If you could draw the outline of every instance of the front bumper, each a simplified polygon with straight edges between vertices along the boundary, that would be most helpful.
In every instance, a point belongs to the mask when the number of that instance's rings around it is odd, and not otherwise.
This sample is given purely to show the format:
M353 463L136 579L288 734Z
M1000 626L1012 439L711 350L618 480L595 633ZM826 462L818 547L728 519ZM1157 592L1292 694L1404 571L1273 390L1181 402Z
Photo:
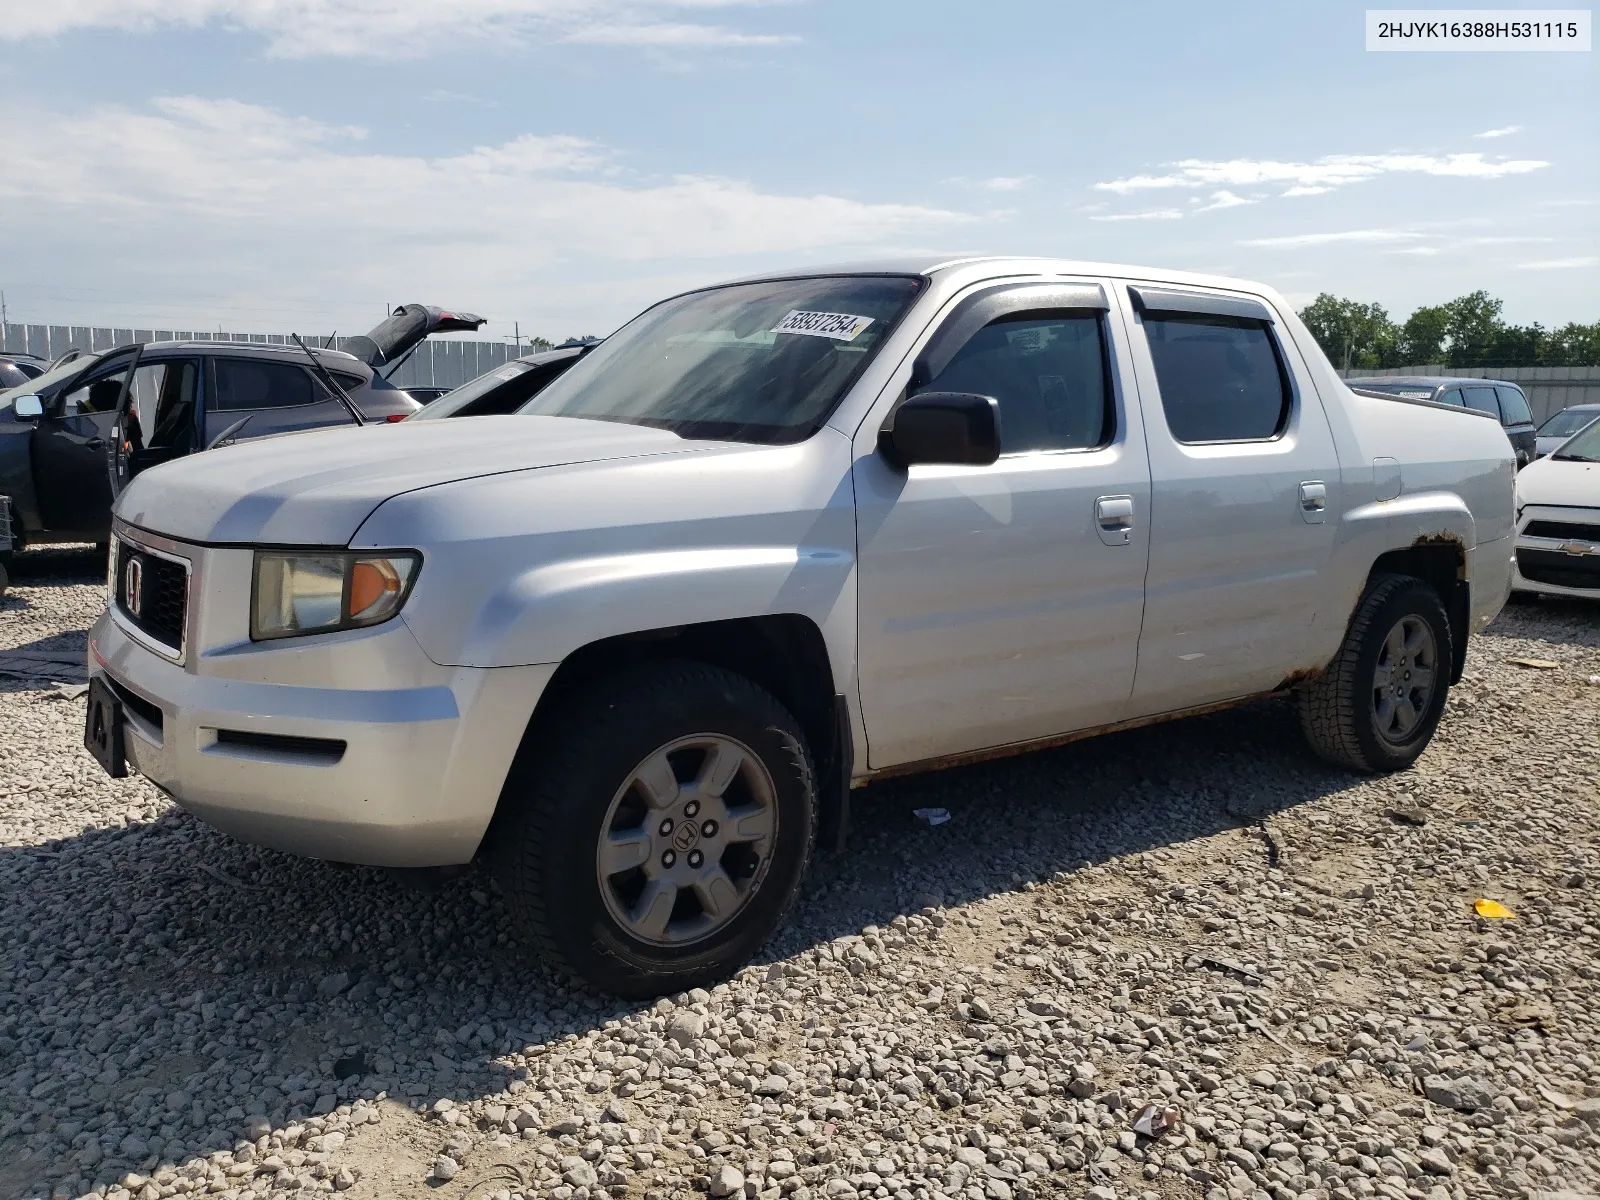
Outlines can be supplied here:
M194 561L188 643L180 661L151 647L115 608L102 615L90 631L88 670L106 679L124 701L127 757L133 766L201 819L242 840L291 853L338 861L401 867L459 864L475 856L524 730L555 665L485 669L442 667L429 660L402 619L367 630L263 643L208 637L207 618L223 590L231 607L245 612L249 592L235 588L245 550L221 550L161 542Z
M1564 508L1529 505L1523 510L1518 524L1513 590L1523 592L1600 599L1600 513L1600 509Z

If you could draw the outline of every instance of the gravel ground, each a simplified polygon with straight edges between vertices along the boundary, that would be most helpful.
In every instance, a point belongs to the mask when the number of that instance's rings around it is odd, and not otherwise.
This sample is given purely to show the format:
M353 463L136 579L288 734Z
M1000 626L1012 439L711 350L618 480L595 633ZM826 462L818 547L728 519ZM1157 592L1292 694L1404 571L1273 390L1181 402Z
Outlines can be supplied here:
M505 912L486 876L466 875L433 895L407 891L380 873L293 859L234 843L186 816L142 780L108 781L80 748L81 704L37 674L0 680L0 1197L348 1192L352 1197L614 1196L911 1197L1265 1200L1459 1200L1484 1194L1574 1199L1600 1191L1600 684L1600 607L1550 602L1511 609L1477 641L1435 744L1410 773L1359 779L1309 758L1287 705L1274 703L860 791L849 852L821 857L792 919L758 963L727 984L648 1005L621 1005L559 979L507 938ZM0 650L80 650L101 591L91 554L28 554L0 611ZM1132 1128L1147 1102L1178 1113L1177 1127L1152 1140ZM1473 910L1480 897L1504 903L1516 916L1489 921ZM930 827L913 810L946 807L951 821Z

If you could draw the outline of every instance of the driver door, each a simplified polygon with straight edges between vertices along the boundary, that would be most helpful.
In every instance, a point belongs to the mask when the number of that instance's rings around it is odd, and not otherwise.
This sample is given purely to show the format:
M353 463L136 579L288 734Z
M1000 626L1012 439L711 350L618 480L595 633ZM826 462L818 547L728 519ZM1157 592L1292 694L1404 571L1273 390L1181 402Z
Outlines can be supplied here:
M98 543L109 535L112 497L108 467L108 448L113 439L119 405L132 358L125 357L99 367L70 391L57 395L32 434L31 456L35 486L43 528L54 534L73 534Z

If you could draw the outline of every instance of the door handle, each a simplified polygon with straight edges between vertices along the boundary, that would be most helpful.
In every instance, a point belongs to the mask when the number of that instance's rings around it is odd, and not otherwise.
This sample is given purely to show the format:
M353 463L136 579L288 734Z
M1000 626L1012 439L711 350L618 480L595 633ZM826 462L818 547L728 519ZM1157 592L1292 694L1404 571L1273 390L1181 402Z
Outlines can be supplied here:
M1326 509L1326 485L1320 481L1306 481L1299 484L1299 499L1302 518L1308 524L1324 523Z
M102 437L96 436L87 440L84 444L87 449L94 450L102 449L106 443Z
M1094 509L1098 535L1104 544L1111 546L1130 545L1134 519L1133 497L1123 496L1103 496L1096 499Z

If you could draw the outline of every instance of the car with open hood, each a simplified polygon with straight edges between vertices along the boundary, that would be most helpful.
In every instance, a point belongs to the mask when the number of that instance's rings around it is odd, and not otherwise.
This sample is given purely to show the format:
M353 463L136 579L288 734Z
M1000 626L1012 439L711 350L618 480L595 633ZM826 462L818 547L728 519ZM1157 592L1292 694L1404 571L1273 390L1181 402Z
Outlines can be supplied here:
M1517 479L1518 520L1514 590L1524 593L1576 596L1600 600L1600 421L1591 421L1549 453L1522 470Z
M133 477L148 467L217 445L336 425L398 421L422 407L386 378L427 335L479 327L484 319L412 303L399 308L365 336L348 340L343 350L250 342L166 341L65 357L49 370L0 394L0 494L11 501L13 543L104 542L110 529L112 500Z
M519 928L555 963L622 995L675 993L728 975L770 938L795 896L816 845L840 846L855 786L1279 694L1296 697L1310 746L1347 770L1403 770L1428 746L1473 637L1505 603L1511 577L1514 457L1498 419L1467 407L1347 388L1282 296L1240 279L1042 258L913 259L770 274L669 296L586 352L512 414L401 422L379 435L333 428L156 465L118 498L106 610L89 633L85 745L111 774L136 769L200 818L246 841L325 859L411 869L489 864Z

